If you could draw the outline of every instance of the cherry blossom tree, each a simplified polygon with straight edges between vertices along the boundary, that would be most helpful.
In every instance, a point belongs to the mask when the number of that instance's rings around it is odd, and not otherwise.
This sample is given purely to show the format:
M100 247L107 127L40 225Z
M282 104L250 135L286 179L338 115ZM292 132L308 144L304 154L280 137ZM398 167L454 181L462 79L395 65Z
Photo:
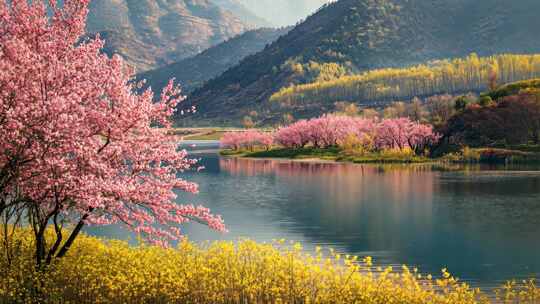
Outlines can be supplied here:
M399 118L397 119L386 119L381 121L377 126L375 140L378 149L402 149L409 148L413 150L418 154L423 152L428 146L436 144L440 140L440 135L435 132L432 126L413 121L408 118Z
M274 143L274 134L270 132L259 132L256 139L257 144L263 147L267 150L270 150L272 147Z
M231 149L236 151L241 149L243 146L245 141L244 132L226 132L222 137L220 140L220 145L222 148L226 148Z
M65 1L61 7L54 1L0 0L0 154L0 215L6 219L5 225L16 223L21 217L34 229L38 265L66 255L84 225L98 225L121 224L156 244L165 245L182 237L180 226L191 219L220 231L225 230L222 219L203 207L177 204L175 190L196 193L197 184L178 178L180 174L196 165L166 135L171 126L170 120L178 103L182 100L179 89L171 83L164 89L158 102L153 102L153 93L149 90L137 95L131 76L134 72L118 57L109 58L100 52L104 44L101 39L81 40L84 33L89 0ZM47 244L45 234L49 227L54 228L56 238L52 244ZM64 225L73 223L67 234Z
M229 132L225 133L220 141L221 147L235 150L248 149L252 151L257 147L262 147L268 150L271 148L274 142L274 137L273 133L269 132L264 132L253 129L235 132Z
M406 148L408 144L407 139L408 138L407 134L409 126L411 122L408 118L398 118L394 119L384 119L377 125L376 130L376 137L375 141L378 149L402 149Z
M310 130L311 126L309 121L305 120L301 120L297 122L285 127L278 129L275 135L274 139L276 143L284 147L289 148L302 148L306 146L311 141L310 134Z
M381 150L388 149L401 149L410 148L419 154L429 146L437 143L440 138L434 131L432 126L412 121L408 118L387 119L381 120L354 117L330 115L325 115L318 118L297 121L289 126L280 128L275 135L275 142L285 148L298 149L310 145L317 148L326 148L338 146L354 137L364 148Z

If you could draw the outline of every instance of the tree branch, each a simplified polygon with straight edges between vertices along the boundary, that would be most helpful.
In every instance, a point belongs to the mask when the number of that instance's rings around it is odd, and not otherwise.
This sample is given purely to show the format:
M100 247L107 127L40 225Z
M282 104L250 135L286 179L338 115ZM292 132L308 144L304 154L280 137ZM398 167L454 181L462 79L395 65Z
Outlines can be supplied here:
M62 247L58 253L57 252L56 258L60 258L64 257L72 245L74 241L81 231L85 224L85 222L94 210L93 208L90 208L88 213L82 216L82 217L71 233L65 244Z

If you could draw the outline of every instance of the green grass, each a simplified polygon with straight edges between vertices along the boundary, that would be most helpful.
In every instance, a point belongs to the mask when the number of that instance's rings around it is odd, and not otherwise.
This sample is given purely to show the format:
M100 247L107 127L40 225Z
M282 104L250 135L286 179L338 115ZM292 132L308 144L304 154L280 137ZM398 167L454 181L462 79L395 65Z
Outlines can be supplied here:
M186 136L185 139L188 140L220 140L222 137L226 132L227 131L211 131L211 132L204 134L199 134L191 136Z
M493 100L497 100L501 98L509 96L518 94L523 90L536 90L540 89L540 79L533 79L529 80L520 81L504 85L491 92L487 93L486 95L491 97Z
M445 162L456 163L482 163L501 164L505 163L512 164L535 164L540 163L540 153L536 152L537 150L536 146L517 146L511 149L493 148L467 148L462 151L462 153L451 153L442 157L441 160Z
M540 163L540 153L536 152L527 152L523 150L535 151L539 148L535 146L529 146L527 147L520 147L522 150L512 149L482 148L473 148L465 149L460 153L451 153L439 158L432 158L424 156L419 156L409 152L390 151L359 153L352 153L344 151L338 148L329 148L325 149L313 148L290 149L282 148L278 148L267 150L245 151L223 150L219 153L224 156L238 157L261 158L294 159L292 160L311 159L326 160L342 162L359 163L400 164L443 163L513 163L517 164L536 163Z
M340 161L358 163L411 163L427 163L437 161L437 159L433 159L426 157L413 155L413 156L386 155L379 153L368 153L370 154L355 156L344 156L337 159Z
M261 158L276 158L299 159L311 159L313 158L325 160L336 160L339 156L340 150L336 148L321 149L315 148L288 149L282 148L265 151L248 152L244 156L248 157Z
M238 150L232 150L226 149L228 150L220 150L219 154L223 156L229 156L242 157L247 156L245 155L249 153L248 151Z
M510 145L512 146L502 145L494 146L494 148L517 151L527 152L536 153L540 153L540 145L530 144L524 144L520 145Z
M223 150L219 153L224 156L263 158L296 159L296 160L307 159L314 159L358 163L423 163L432 162L435 160L425 157L408 154L392 153L376 153L354 154L346 153L338 148L329 148L325 149L313 148L289 149L283 148L275 148L277 149L253 151L243 151Z

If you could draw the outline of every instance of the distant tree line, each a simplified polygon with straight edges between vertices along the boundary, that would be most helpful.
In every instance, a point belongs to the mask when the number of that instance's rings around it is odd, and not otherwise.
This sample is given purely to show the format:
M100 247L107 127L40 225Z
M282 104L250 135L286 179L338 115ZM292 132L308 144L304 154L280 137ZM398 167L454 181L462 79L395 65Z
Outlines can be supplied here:
M500 83L507 83L515 81L540 77L540 54L524 55L505 54L486 57L480 57L474 53L465 58L436 61L407 68L392 68L373 70L358 75L344 76L329 80L325 77L321 77L308 84L293 85L282 89L270 97L271 101L287 106L298 106L309 103L330 104L339 101L362 103L385 100L410 100L415 97L460 92L481 91L494 88Z
M540 144L540 79L534 79L509 84L479 95L471 94L459 96L454 96L447 94L431 96L425 99L415 98L410 102L394 102L383 108L359 108L355 103L339 102L334 105L336 110L335 115L362 117L366 119L398 119L405 118L434 126L437 132L444 135L441 144L457 147L511 147L529 145L536 146Z

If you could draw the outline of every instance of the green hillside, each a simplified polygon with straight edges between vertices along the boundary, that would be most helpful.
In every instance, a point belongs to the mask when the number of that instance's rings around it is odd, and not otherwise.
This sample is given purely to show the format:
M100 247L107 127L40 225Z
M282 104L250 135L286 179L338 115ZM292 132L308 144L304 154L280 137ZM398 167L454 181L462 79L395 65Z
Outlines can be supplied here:
M282 35L286 34L290 28L273 29L267 28L262 29L251 30L210 48L195 56L167 66L143 73L138 76L139 79L147 79L150 86L156 91L160 91L167 83L171 78L175 78L177 83L181 85L183 92L189 92L196 88L200 87L206 81L219 75L229 68L237 64L242 59L264 49L266 45L270 44Z
M381 102L388 102L401 100L408 101L416 97L423 97L444 94L450 92L481 92L500 83L509 83L514 81L540 77L540 55L515 55L509 54L481 57L473 54L468 57L450 60L442 60L405 68L391 68L371 70L357 75L345 76L330 80L317 81L307 84L295 85L281 89L270 97L270 101L277 104L284 111L295 113L297 117L320 115L323 109L332 109L337 101L353 103L363 106L369 106ZM516 91L515 85L501 88L501 92ZM497 99L499 94L495 92L492 99Z
M193 118L193 122L204 123L237 124L241 118L254 110L258 111L258 120L263 123L275 121L282 113L273 109L269 102L270 96L281 89L292 85L308 83L318 80L329 80L349 74L356 74L366 70L387 67L401 67L437 59L461 57L474 53L484 56L500 53L540 53L540 44L535 29L540 26L540 20L535 12L540 11L540 2L535 0L522 0L509 2L504 0L457 0L453 1L439 0L428 1L422 0L341 0L327 5L263 51L245 59L241 63L194 92L189 98L188 105L196 105L200 112Z
M492 91L487 94L489 96L494 100L497 100L501 98L509 96L518 94L523 91L536 91L540 90L540 79L531 79L529 80L519 81L502 86Z

